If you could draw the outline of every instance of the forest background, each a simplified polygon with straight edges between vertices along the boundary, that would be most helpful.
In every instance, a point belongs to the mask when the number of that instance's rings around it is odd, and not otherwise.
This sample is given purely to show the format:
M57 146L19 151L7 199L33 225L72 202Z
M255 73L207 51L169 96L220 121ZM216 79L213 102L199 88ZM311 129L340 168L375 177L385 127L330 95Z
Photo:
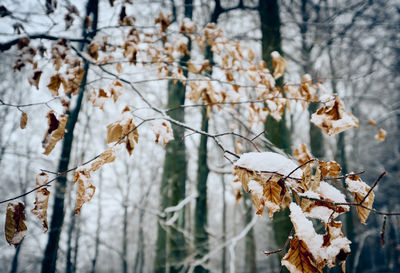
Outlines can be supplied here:
M356 171L370 187L383 171L387 173L375 188L374 208L379 211L400 213L399 186L400 146L399 39L400 7L397 1L320 1L316 0L248 1L188 0L172 1L5 1L0 2L0 78L0 167L2 174L0 201L11 199L34 188L36 176L43 172L51 178L58 177L48 188L50 195L48 208L49 231L43 235L43 222L27 212L34 208L35 192L16 199L26 204L28 233L15 249L4 239L0 241L0 272L177 272L191 270L198 272L280 272L282 258L287 250L267 255L284 247L291 230L288 208L282 213L275 213L273 222L266 214L258 217L252 203L252 196L240 189L241 183L233 183L232 164L244 152L273 151L291 158L300 144L305 143L313 157L323 160L334 160L342 166L341 175ZM352 241L351 254L347 259L347 272L398 272L400 266L399 217L371 213L366 225L360 224L355 207L341 217L344 235ZM290 90L272 105L260 96L251 76L239 74L251 70L248 63L264 61L271 74L280 69L273 62L274 50L284 57L286 69L283 76L274 74L268 81L280 86L304 86L304 74L318 98L291 99ZM323 95L336 95L358 120L359 126L329 137L310 122L310 115L323 105ZM90 174L96 189L92 198L79 196L73 176L75 169L105 151L116 141L125 144L127 150L117 149L117 159ZM46 131L50 133L47 115L52 110L60 121L63 113L69 114L65 135L46 156ZM130 138L112 139L106 126L120 120L134 122ZM221 41L222 49L238 55L236 61L247 61L245 65L223 57L211 44ZM79 199L93 199L84 205L77 215L75 201ZM6 219L7 201L0 205L1 218ZM65 83L53 75L63 75ZM347 186L339 179L338 188ZM338 266L328 272L341 272ZM171 121L160 118L165 113ZM2 226L0 236L6 238Z

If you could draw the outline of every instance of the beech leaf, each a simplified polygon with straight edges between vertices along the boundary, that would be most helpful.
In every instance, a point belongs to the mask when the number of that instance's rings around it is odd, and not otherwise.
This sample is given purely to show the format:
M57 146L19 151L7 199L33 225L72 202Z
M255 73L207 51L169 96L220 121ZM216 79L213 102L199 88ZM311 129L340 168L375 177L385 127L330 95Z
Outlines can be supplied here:
M90 173L89 171L81 170L77 170L74 174L74 183L78 182L78 189L76 203L75 210L75 214L79 214L80 210L82 207L84 203L89 202L92 198L95 192L95 187L91 178Z
M363 181L362 181L360 177L356 175L351 175L346 178L345 182L348 186L348 190L353 193L354 202L356 203L360 203L365 197L367 195L371 188ZM356 206L356 210L361 223L366 224L366 221L371 211L367 209L360 206ZM362 204L362 205L367 207L371 209L374 201L374 193L372 190Z
M49 128L48 129L46 133L42 142L42 146L45 150L43 153L46 155L50 154L50 153L54 148L58 141L59 141L64 137L66 124L68 119L68 115L60 115L58 120L54 112L55 111L50 111L47 115Z
M26 219L24 211L25 207L23 203L20 202L16 204L8 203L7 207L5 227L5 234L7 242L17 247L22 240L23 240L25 236L27 231L27 227L25 223L25 219Z
M22 112L20 122L20 127L21 129L25 129L28 121L28 114L27 116L26 112Z
M115 149L112 147L110 148L109 148L99 156L96 160L92 162L91 167L89 170L90 171L96 171L102 166L108 163L115 161L116 157L115 153Z
M49 196L50 196L50 193L44 186L36 191L35 202L34 201L35 206L31 211L31 213L35 215L42 223L43 228L44 232L48 232L47 212ZM48 179L48 175L45 173L40 173L36 178L36 187L42 186L43 185L47 183Z

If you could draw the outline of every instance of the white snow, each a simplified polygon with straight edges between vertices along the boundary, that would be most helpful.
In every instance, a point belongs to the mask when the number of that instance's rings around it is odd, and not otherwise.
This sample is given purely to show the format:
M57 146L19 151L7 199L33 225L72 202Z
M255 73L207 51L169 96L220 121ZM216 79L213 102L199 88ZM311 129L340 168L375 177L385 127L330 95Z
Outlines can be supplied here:
M348 177L347 177L345 181L348 187L348 190L354 193L358 193L365 196L368 192L370 187L364 182L359 180L353 180Z
M260 198L263 194L263 189L262 185L261 185L257 182L253 180L250 180L248 184L248 189L252 192L250 193L255 194L259 196Z
M280 154L271 152L260 152L262 153L254 152L249 153L245 153L241 155L240 159L236 161L235 166L236 166L257 171L262 171L280 174L284 176L288 175L299 166L293 161ZM298 169L289 176L295 178L302 179L302 169Z
M317 190L320 194L323 197L337 203L345 203L347 202L344 195L337 189L331 185L321 180L319 188Z

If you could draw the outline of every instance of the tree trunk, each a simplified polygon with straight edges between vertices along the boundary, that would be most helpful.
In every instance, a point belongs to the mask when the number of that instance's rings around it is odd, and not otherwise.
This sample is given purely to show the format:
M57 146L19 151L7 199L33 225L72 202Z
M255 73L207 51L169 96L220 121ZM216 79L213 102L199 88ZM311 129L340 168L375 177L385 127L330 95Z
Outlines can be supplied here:
M162 177L160 188L160 210L162 211L167 207L176 205L185 198L185 192L187 171L186 152L185 142L183 140L185 128L172 124L174 139L167 144ZM182 267L179 263L186 257L186 250L185 239L182 233L175 228L183 229L185 224L184 221L185 214L183 209L179 214L179 219L175 222L176 226L167 228L158 223L156 250L154 266L154 272L179 272ZM168 113L172 118L178 121L184 122L184 109L177 106L183 105L185 101L185 96L186 86L180 82L168 81L168 108L178 107L178 108ZM192 0L185 0L185 16L191 18L192 16ZM187 62L190 58L190 54L186 54L180 60L182 67L186 66ZM187 76L188 71L184 69L184 75ZM188 48L190 53L190 41Z
M226 239L227 228L226 221L226 199L225 190L226 190L225 183L225 178L223 174L221 174L222 190L223 191L222 196L223 205L222 214L222 241L224 242ZM225 273L226 271L226 248L224 247L222 251L222 263L221 267L222 267L221 273Z
M98 194L98 208L97 225L95 239L95 252L94 256L92 260L92 266L91 273L95 273L96 269L96 265L99 254L100 237L101 227L102 207L101 203L102 197L102 171L100 171L99 179Z
M42 263L42 273L55 272L56 268L57 253L64 217L64 200L66 189L67 176L62 176L57 179L55 185L54 202L49 235ZM80 87L79 94L77 99L75 108L71 111L66 111L69 116L66 128L66 133L64 137L61 156L58 168L58 172L61 173L68 170L73 140L74 129L77 122L84 94L87 78L89 64L85 62L84 69L84 75ZM87 37L90 30L93 37L96 29L97 29L98 7L98 0L89 0L87 4L87 16L93 15L93 19L91 29L84 22L83 33L83 37ZM84 46L82 43L81 50L83 50Z
M254 228L253 228L246 234L245 241L245 271L243 272L250 273L256 273L257 271L256 256L256 245L254 232ZM252 204L250 195L246 194L245 195L245 199L243 203L244 205L245 203L245 225L248 225L252 220L254 212Z
M12 266L10 272L11 273L17 273L18 267L18 262L20 250L22 246L23 242L22 240L21 242L16 248L14 256L12 262Z
M279 11L278 0L272 0L270 1L259 1L258 11L261 23L262 41L262 56L267 65L268 69L272 72L272 62L270 54L274 51L278 51L282 55L281 44L281 36L280 29L281 25ZM265 126L268 138L273 144L282 149L287 153L290 153L290 132L286 124L285 112L280 122L275 121L272 117L268 117ZM289 217L289 209L284 210L274 214L274 220L272 223L276 243L278 248L283 247L287 239L291 229L291 223ZM282 86L283 82L283 78L280 78L277 82L277 86Z

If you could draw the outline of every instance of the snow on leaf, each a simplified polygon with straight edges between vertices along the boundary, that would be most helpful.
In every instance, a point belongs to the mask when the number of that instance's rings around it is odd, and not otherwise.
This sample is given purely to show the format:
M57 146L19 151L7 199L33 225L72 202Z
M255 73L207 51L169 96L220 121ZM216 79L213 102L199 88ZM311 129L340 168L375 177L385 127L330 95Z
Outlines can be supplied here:
M299 163L301 165L302 165L307 162L313 158L307 148L306 144L302 143L294 150L293 155ZM307 166L303 166L302 169L303 169Z
M353 193L354 202L356 203L360 203L365 197L368 193L371 188L363 181L362 181L360 177L356 175L351 175L346 178L345 182L348 186L348 190ZM371 211L367 209L360 206L356 206L356 210L361 223L366 224L366 221ZM372 190L362 204L362 205L367 207L371 209L374 201L374 193Z
M122 115L124 115L122 119L108 125L107 128L107 144L114 142L125 142L127 151L131 155L134 149L134 144L138 142L139 135L136 126L133 122L133 119L129 113L130 108L126 107L123 111Z
M155 143L158 144L161 136L163 142L163 146L165 147L169 141L173 140L174 138L173 133L170 122L162 120L156 120L152 122L152 127L153 131L156 136L156 138Z
M375 135L375 139L378 141L384 141L386 139L387 133L384 129L380 128L379 127L378 133L379 134Z
M78 189L76 203L75 210L75 214L79 214L80 210L81 209L83 204L90 201L93 196L95 192L95 187L91 178L90 173L89 171L81 170L77 170L74 174L74 183L78 182Z
M94 161L92 162L91 167L89 170L90 172L92 171L96 171L101 167L106 164L115 161L116 157L115 151L114 147L110 147L104 152Z
M351 127L358 128L358 119L354 117L351 113L345 112L343 104L337 96L334 101L328 102L326 106L321 107L316 113L312 114L311 121L317 126L325 133L331 136L342 132Z
M21 129L25 129L28 121L28 114L27 116L26 112L22 112L20 122L20 127Z
M282 177L291 173L297 166L294 162L277 153L267 152L262 153L244 153L235 164L234 171L235 181L240 181L244 190L252 194L252 199L258 215L261 215L265 206L267 207L270 218L272 218L274 213L284 207L288 201L287 199L285 183L283 182ZM291 178L286 179L286 183L298 183L293 181L293 178L301 177L302 171L297 169L291 176ZM291 201L290 195L289 200Z
M341 169L340 165L337 162L333 161L323 162L325 161L319 161L318 164L318 168L320 169L322 178L326 177L328 175L334 178L336 178L339 176Z
M48 232L47 212L49 196L50 196L50 193L44 186L36 191L35 201L34 203L35 207L31 210L31 213L35 215L42 223L43 228L44 232ZM45 173L41 173L37 175L36 180L36 187L39 187L47 183L48 179L48 175Z
M294 203L290 203L290 217L295 229L295 236L301 241L303 241L310 254L311 254L315 263L315 267L321 271L327 264L330 267L334 266L337 259L342 264L350 251L350 241L344 237L341 231L341 222L336 222L332 221L325 224L326 234L322 235L315 232L312 222L308 220L299 206Z
M16 204L8 203L7 208L5 226L5 234L7 242L17 247L20 242L22 241L25 236L27 231L27 227L25 223L25 215L24 211L25 207L23 203L20 202Z
M286 60L276 51L273 51L271 54L272 60L272 64L274 72L273 75L274 79L276 79L280 78L284 74L287 64Z
M327 224L330 220L330 219L334 219L343 213L349 211L349 206L345 205L334 205L326 202L339 203L346 203L345 196L337 189L331 185L323 181L322 181L316 189L307 191L300 196L310 197L314 199L323 200L321 201L303 199L301 203L302 209L307 217L319 219Z
M54 148L58 141L62 139L64 137L66 124L68 119L68 115L60 115L58 120L53 110L47 114L48 122L49 127L46 133L42 142L42 146L45 150L43 153L46 155L50 154L50 153Z
M282 155L272 152L251 152L242 154L239 159L235 162L235 166L236 166L256 171L257 172L266 172L279 174L283 176L289 175L290 173L298 167L296 163ZM289 177L300 179L302 178L302 170L298 169Z
M317 268L313 257L308 250L307 245L296 237L294 237L290 243L290 248L287 254L283 258L281 262L283 266L284 266L292 273L306 273L319 272L318 268Z

